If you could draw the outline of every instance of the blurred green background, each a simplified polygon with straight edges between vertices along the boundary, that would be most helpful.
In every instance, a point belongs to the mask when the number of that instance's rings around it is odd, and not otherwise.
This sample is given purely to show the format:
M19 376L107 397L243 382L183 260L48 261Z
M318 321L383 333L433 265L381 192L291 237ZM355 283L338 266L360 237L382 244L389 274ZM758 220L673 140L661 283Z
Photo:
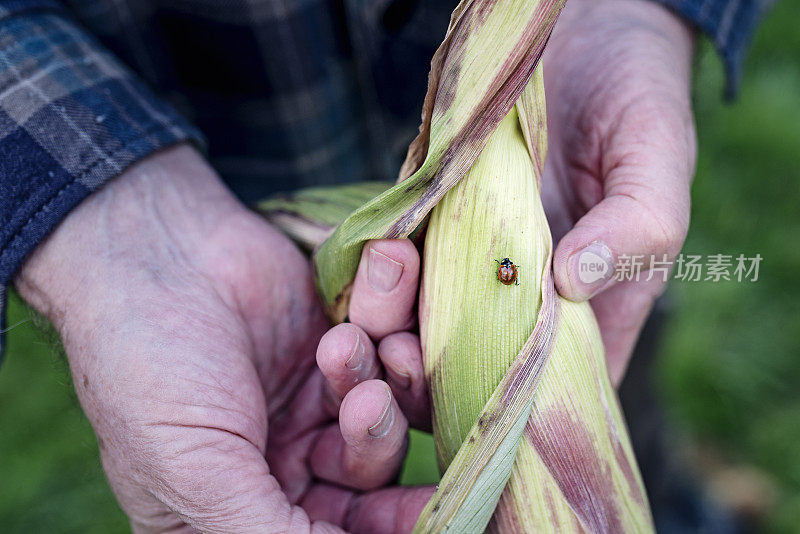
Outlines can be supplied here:
M684 250L685 254L763 255L758 283L672 283L668 293L670 311L656 369L660 394L676 431L674 446L709 486L711 493L756 518L759 531L771 533L800 532L800 30L800 2L784 1L779 3L763 23L747 61L741 95L731 106L720 102L724 73L709 44L700 45L696 66L695 103L700 146L698 171L693 190L693 221ZM20 301L12 296L9 313L8 351L0 375L0 533L127 533L128 525L103 477L94 436L76 401L65 362L51 337L36 326ZM417 433L412 438L412 460L403 477L406 482L429 481L437 475L429 438Z

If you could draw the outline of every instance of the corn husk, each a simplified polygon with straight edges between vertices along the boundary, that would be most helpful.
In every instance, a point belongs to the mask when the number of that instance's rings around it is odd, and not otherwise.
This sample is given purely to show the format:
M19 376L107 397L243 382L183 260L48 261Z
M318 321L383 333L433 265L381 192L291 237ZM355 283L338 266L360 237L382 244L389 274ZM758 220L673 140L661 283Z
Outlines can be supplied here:
M433 57L420 134L411 144L406 162L400 172L400 183L353 212L315 253L318 289L329 314L336 322L346 319L351 286L364 242L370 239L408 237L420 226L435 205L465 175L477 158L491 134L518 99L531 77L565 0L463 0L455 9L444 41Z
M433 59L420 136L412 144L398 184L352 212L316 251L314 258L320 293L334 321L346 319L350 288L364 243L369 239L408 237L428 219L420 308L420 325L424 362L433 404L434 435L439 463L444 473L436 493L421 514L415 532L509 532L652 532L649 509L614 391L610 385L600 335L589 305L564 302L555 292L551 269L552 242L540 198L540 182L547 143L543 80L539 59L563 3L559 0L463 0L455 10L445 40ZM519 285L504 286L497 279L495 261L507 257L519 265Z
M319 247L352 212L385 191L393 187L391 183L374 181L328 186L314 187L272 196L256 204L254 209L261 214L272 224L282 231L306 251L310 252Z
M440 465L447 470L439 491L421 515L418 532L482 532L487 516L481 509L500 500L489 529L498 532L646 532L652 530L651 519L621 413L607 373L602 342L589 304L574 304L555 296L550 271L551 237L539 195L540 169L545 156L536 131L523 131L544 123L541 73L538 69L525 95L494 132L482 154L465 178L434 208L427 228L420 312L421 340L433 405L434 433ZM510 257L519 267L519 285L503 285L497 280L495 260ZM486 473L475 477L471 491L457 490L470 481L467 477L449 477L448 473L469 473L460 463L476 464L476 458L487 462ZM494 427L511 428L498 450L476 446L484 434L500 431ZM472 507L475 513L466 521L459 518ZM527 373L520 361L530 364ZM506 459L514 451L514 461Z

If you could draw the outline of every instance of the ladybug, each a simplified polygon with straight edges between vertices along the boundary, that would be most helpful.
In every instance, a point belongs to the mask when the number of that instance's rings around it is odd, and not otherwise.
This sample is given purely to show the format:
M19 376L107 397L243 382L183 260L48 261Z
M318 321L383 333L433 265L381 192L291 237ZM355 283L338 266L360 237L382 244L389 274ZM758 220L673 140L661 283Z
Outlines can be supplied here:
M499 266L496 273L499 281L505 285L519 285L517 280L518 272L518 267L509 258L505 258L501 261L495 260Z

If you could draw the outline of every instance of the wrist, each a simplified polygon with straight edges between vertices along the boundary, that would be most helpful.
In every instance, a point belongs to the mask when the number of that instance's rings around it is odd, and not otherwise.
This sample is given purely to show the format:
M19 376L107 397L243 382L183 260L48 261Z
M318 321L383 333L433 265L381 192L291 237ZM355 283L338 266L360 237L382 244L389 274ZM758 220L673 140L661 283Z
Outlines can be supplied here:
M623 21L627 21L639 31L647 34L664 44L676 57L684 61L690 60L693 55L696 35L694 26L686 19L656 0L613 0L615 5L613 11L619 14Z
M15 284L22 297L54 323L59 330L64 318L82 303L90 304L94 290L109 284L127 285L125 278L128 270L140 270L140 275L176 261L193 261L196 251L202 250L204 243L222 221L245 209L226 189L214 172L196 151L185 145L179 145L152 155L133 166L111 181L76 207L26 261L15 279Z

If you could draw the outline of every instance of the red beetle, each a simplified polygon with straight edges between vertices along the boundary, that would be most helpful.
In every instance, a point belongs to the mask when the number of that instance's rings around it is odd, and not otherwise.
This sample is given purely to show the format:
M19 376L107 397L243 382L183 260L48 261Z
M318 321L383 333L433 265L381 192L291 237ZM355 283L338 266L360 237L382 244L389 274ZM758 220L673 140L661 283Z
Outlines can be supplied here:
M518 267L509 258L505 258L501 261L495 260L498 264L497 277L499 281L505 285L519 285L517 280L518 272Z

